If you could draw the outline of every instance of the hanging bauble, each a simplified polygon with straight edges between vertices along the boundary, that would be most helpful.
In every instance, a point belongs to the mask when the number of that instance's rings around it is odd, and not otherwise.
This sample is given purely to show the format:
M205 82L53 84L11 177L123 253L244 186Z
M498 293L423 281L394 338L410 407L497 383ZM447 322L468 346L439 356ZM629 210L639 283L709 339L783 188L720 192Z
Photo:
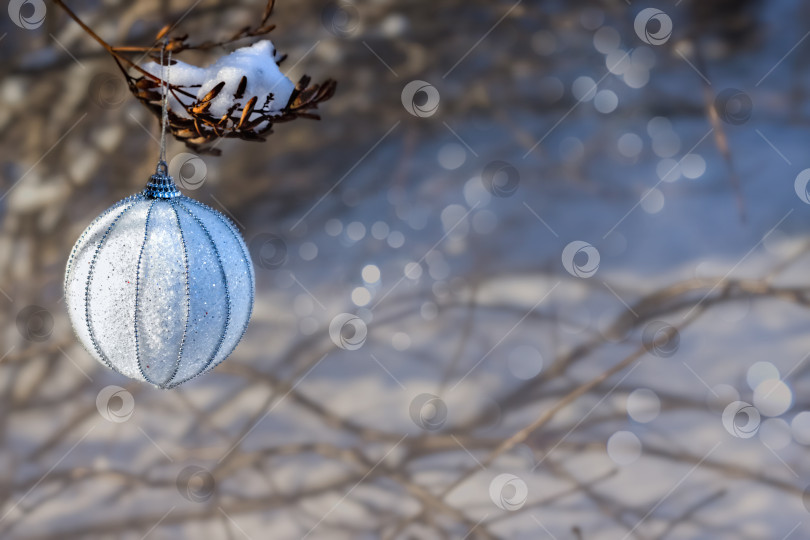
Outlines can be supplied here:
M254 293L254 270L243 239L233 224L218 211L180 194L162 162L142 193L122 199L93 221L76 242L67 264L65 279L65 295L71 322L79 340L94 358L123 375L148 382L160 388L171 388L213 368L233 351L247 327L252 309Z

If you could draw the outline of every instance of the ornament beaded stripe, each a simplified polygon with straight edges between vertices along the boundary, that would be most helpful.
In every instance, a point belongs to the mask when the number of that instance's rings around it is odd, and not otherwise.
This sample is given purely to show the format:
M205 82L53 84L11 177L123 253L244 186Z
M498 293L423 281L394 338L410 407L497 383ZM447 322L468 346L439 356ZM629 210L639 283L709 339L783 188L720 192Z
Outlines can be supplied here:
M255 280L253 267L242 237L230 220L215 210L180 193L162 163L141 194L130 196L115 204L93 221L78 239L68 260L65 278L65 291L70 319L79 340L95 359L123 375L150 383L160 388L172 388L214 368L232 352L246 331L253 307Z
M133 206L130 204L117 216L103 234L93 253L93 257L90 266L84 290L85 300L85 316L87 321L87 331L93 348L97 353L105 364L110 367L117 370L109 361L105 355L100 350L93 331L92 325L90 324L89 307L89 295L90 285L96 262L99 253L104 242L115 225L123 214Z

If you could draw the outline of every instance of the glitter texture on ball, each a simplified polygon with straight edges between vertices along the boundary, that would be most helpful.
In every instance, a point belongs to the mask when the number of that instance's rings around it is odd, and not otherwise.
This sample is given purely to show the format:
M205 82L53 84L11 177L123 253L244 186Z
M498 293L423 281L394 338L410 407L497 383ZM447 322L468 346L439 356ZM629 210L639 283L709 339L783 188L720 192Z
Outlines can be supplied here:
M67 264L65 279L65 293L69 316L78 339L95 359L125 376L147 382L160 388L171 388L214 368L232 352L246 330L252 310L254 294L254 270L243 239L233 224L220 213L179 193L170 176L157 172L143 192L119 201L94 220L76 242Z

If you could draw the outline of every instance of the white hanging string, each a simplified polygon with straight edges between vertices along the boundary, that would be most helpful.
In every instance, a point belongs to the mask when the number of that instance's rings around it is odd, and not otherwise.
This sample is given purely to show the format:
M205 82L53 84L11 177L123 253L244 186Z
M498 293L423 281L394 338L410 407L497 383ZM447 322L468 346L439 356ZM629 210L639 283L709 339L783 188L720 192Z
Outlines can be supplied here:
M168 41L165 38L161 50L160 58L161 64L161 78L162 100L161 130L160 145L160 156L157 169L159 173L168 174L168 167L166 161L166 129L168 122L168 104L169 84L171 55L171 51L168 51L167 59L164 64L164 55Z

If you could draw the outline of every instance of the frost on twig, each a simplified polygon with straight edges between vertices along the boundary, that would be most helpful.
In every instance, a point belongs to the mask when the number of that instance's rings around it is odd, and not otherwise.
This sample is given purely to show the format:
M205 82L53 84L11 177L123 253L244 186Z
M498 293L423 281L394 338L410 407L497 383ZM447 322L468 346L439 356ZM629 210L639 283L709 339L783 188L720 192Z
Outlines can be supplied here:
M264 36L276 27L267 23L275 1L269 1L256 27L244 27L224 42L208 41L190 45L187 35L169 36L169 24L159 31L154 42L148 47L113 47L103 40L60 0L56 0L57 4L112 55L127 81L130 92L160 119L161 113L162 87L166 85L161 75L167 72L169 98L168 129L176 139L183 141L188 147L198 153L219 155L216 143L220 138L237 138L250 141L264 141L275 123L289 121L300 117L320 119L314 112L318 104L331 98L337 85L331 78L320 84L310 85L310 78L304 74L295 86L278 68L286 56L279 55L269 40L259 41L222 57L205 69L172 59L170 66L161 66L159 62L161 48L176 56L183 51L209 49L233 43L239 40ZM153 60L140 66L127 56L136 53L150 56Z

